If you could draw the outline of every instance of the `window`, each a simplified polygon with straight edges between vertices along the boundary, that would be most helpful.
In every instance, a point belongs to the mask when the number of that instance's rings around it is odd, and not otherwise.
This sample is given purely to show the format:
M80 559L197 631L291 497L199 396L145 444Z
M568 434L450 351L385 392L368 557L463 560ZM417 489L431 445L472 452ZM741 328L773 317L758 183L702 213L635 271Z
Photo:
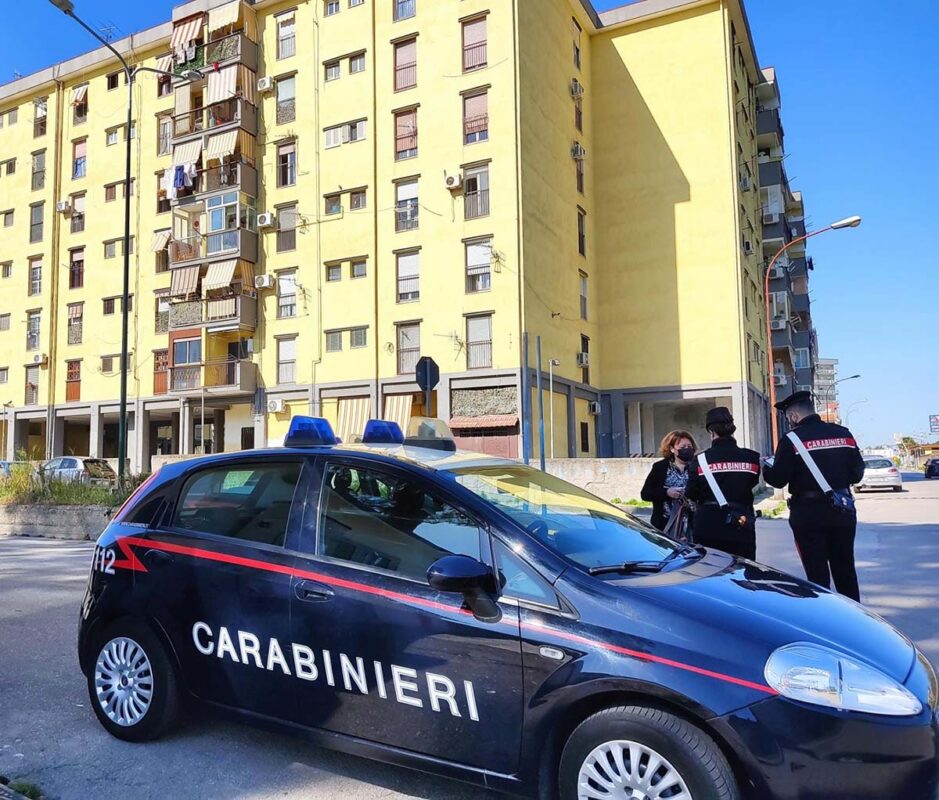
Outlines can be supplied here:
M464 22L462 28L463 50L463 72L484 68L487 64L487 19L483 17Z
M15 173L16 163L16 158L10 159L0 165L4 167L4 171L6 175L10 175Z
M582 208L578 208L577 215L577 225L578 251L581 256L586 256L586 213Z
M30 366L26 368L25 405L34 405L38 404L39 366Z
M34 101L34 120L33 135L35 139L45 135L47 128L47 113L48 97L38 98Z
M325 214L328 215L338 214L342 212L341 194L325 195Z
M107 88L109 91L118 88L120 72L115 72L109 74L106 76Z
M32 162L32 175L31 186L32 190L40 190L45 187L46 165L46 161L45 150L33 153Z
M342 142L342 126L334 126L329 128L324 129L324 135L325 139L324 146L327 149L341 146Z
M582 31L581 27L573 17L572 20L573 59L574 64L579 70L581 67L581 43Z
M12 274L12 262L4 262L0 267L0 275L3 279L7 279L11 278Z
M2 218L3 227L12 227L14 223L14 217L15 213L12 209L0 213L0 218Z
M26 349L31 351L39 349L41 326L41 311L31 311L27 313L27 334Z
M467 369L487 368L492 366L492 314L467 317L466 324L467 359Z
M490 289L491 261L491 239L487 239L466 242L465 252L466 256L466 292L472 292L486 291Z
M277 33L277 59L283 59L294 56L296 51L295 20L295 15L293 11L276 17Z
M328 331L326 334L326 352L338 352L342 351L342 331Z
M345 143L350 143L363 140L366 136L366 120L359 120L359 121L348 123L342 125L334 126L324 129L324 136L325 138L324 147L328 149L338 147Z
M581 335L580 340L580 356L579 360L582 365L582 373L581 377L584 384L590 384L589 355L589 339L586 335Z
M296 352L296 337L278 339L277 347L278 384L290 384L295 382L296 378L295 372Z
M160 98L171 95L173 90L172 87L172 78L168 76L158 75L157 78L157 92L158 98Z
M34 243L42 241L43 237L43 225L44 203L38 203L30 206L30 234L29 239L30 243Z
M88 103L88 84L73 88L73 98L72 102L73 110L73 124L77 125L82 124L87 121L89 108Z
M396 207L395 228L397 232L418 229L419 219L418 182L417 179L396 183Z
M110 146L118 143L118 134L119 128L116 128L106 131L106 144Z
M83 303L70 303L67 307L68 318L67 339L67 344L81 344L83 336Z
M187 480L182 490L173 521L173 526L180 529L203 532L283 548L291 505L301 470L301 463L288 463L278 464L229 464L224 467L200 471Z
M326 470L323 489L320 554L331 558L394 574L399 577L425 583L427 570L435 561L447 555L460 554L480 559L481 530L471 519L438 498L416 479L399 477L375 471L332 464Z
M398 374L413 374L420 356L420 327L418 323L397 325L397 366Z
M366 65L366 58L365 53L360 53L349 57L349 70L350 74L364 73Z
M583 421L579 423L580 439L580 448L582 453L590 453L590 438L589 423Z
M173 123L172 116L168 115L164 115L157 118L158 130L158 155L165 155L170 153L172 149L173 129Z
M111 184L105 186L105 202L111 202L116 200L117 196L117 184Z
M9 127L17 123L18 119L18 108L12 108L7 114L7 123Z
M583 103L581 97L574 100L574 123L577 131L582 132L583 130Z
M486 91L463 97L463 117L464 143L469 144L488 140L488 96Z
M295 78L291 76L276 80L276 124L282 124L292 122L296 120L295 87Z
M576 184L577 191L582 194L584 193L584 167L585 163L584 159L574 159L575 166Z
M335 15L339 13L341 9L341 5L340 0L325 0L325 16Z
M278 212L277 251L282 252L296 249L297 207L296 203L291 205L281 207Z
M350 329L350 345L352 349L363 348L367 346L367 327L359 327Z
M84 284L84 247L70 251L69 274L69 289L82 288Z
M795 348L795 365L796 369L808 369L811 365L809 353L809 348Z
M419 287L419 251L404 253L398 253L397 258L397 302L404 302L418 300L420 296Z
M337 60L325 63L325 79L327 82L339 79L341 75L340 61Z
M83 139L73 143L73 161L72 178L77 179L85 177L87 166L86 154L87 148L87 140Z
M278 145L277 151L277 183L278 187L292 186L296 184L297 175L296 144L295 140Z
M417 109L411 109L395 113L395 159L399 160L416 156L418 151Z
M416 13L416 0L393 0L393 20L397 21L414 17Z
M365 0L349 0L349 8L359 6L364 4Z
M350 273L352 279L365 278L367 271L366 260L362 259L353 260L350 265Z
M292 270L278 273L277 279L278 283L278 318L296 317L296 297L297 291L296 274L296 270Z
M116 298L104 298L103 301L103 315L112 315L115 313L116 303Z
M81 360L68 360L66 363L66 401L71 402L80 401Z
M357 190L350 191L350 208L353 210L362 210L366 208L366 190L362 189Z
M580 294L579 298L580 304L580 317L583 321L588 319L588 275L582 271L579 271L579 284Z
M490 211L489 202L489 175L488 164L479 167L469 168L464 173L464 219L470 219L488 215Z
M28 295L32 296L41 294L42 288L42 258L31 258L28 263L29 278Z
M171 234L171 230L167 229L162 231L156 231L154 236L162 235L166 237L166 244L160 249L155 252L155 274L166 273L169 269L169 256L168 245Z
M0 383L5 384L8 382L8 368L3 366L0 370Z
M10 327L11 314L7 313L3 314L0 314L0 331L9 331Z
M77 233L85 231L85 194L81 193L72 196L71 200L72 210L70 221L70 228L72 233Z
M340 281L342 271L341 264L326 264L326 278L327 282L333 282Z
M499 582L503 589L503 595L517 599L530 601L557 609L559 606L556 594L545 583L536 571L523 561L499 540L493 538L493 548L496 559Z
M395 66L394 83L395 91L410 89L417 86L416 39L411 39L404 42L396 43L394 51L394 62Z
M178 340L173 343L173 365L200 364L202 359L201 340L197 339L189 339L185 340Z

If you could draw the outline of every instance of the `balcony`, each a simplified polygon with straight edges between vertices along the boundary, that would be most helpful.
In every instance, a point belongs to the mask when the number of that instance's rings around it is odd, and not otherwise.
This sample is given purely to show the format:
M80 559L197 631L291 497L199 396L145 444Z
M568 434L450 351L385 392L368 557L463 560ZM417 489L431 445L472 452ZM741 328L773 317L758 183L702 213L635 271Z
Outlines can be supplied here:
M201 169L194 178L192 188L177 189L177 205L184 205L202 195L223 191L239 190L253 197L257 197L258 191L258 174L256 169L249 164L236 161L218 166Z
M782 145L784 135L779 109L761 110L757 116L757 133L758 137L775 137L775 142L768 143Z
M762 236L763 243L776 242L771 246L774 251L779 248L778 242L788 240L787 234L786 224L784 215L777 213L763 215Z
M180 60L174 53L172 71L176 79L182 79L182 74L188 70L201 70L207 64L206 53L206 49L204 45L194 45L186 49L186 57Z
M257 299L246 295L236 295L228 297L200 299L170 304L168 324L170 330L174 330L205 326L207 330L218 332L226 330L248 329L253 331L257 325Z
M170 241L169 246L169 259L171 264L177 264L201 259L204 251L204 238L200 235L177 240Z
M169 332L169 311L163 311L161 312L155 312L154 321L154 330L156 334L164 334Z
M482 189L482 190L466 192L464 196L464 215L465 219L471 219L488 215L490 213L489 200L489 189Z
M253 136L257 136L257 109L241 97L235 97L173 116L174 141L178 143L182 139L191 138L206 132L216 133L234 127L240 127Z
M478 341L467 343L467 369L471 369L488 368L492 366L492 341Z
M800 237L806 235L806 229L804 220L796 220L789 222L791 236L794 238Z
M781 329L772 328L772 343L774 351L780 348L790 348L793 346L792 339L792 330L791 325L788 320L774 319L770 322L774 326L781 322L785 323Z
M258 236L256 232L245 229L229 229L172 241L169 244L169 257L171 266L177 266L189 262L204 260L219 260L224 257L236 258L258 263Z
M808 293L797 293L793 292L790 298L792 311L797 314L808 314L810 311L810 301Z
M235 33L224 38L211 42L205 46L205 60L207 64L224 66L233 63L242 64L255 73L258 71L258 46L242 33Z
M785 196L789 195L789 188L788 179L781 159L773 158L771 160L759 162L759 172L760 186L765 187L777 185L783 186Z
M189 364L170 367L169 389L172 394L195 397L204 394L211 396L225 396L254 394L257 384L257 366L249 360L237 360L231 359L195 364Z

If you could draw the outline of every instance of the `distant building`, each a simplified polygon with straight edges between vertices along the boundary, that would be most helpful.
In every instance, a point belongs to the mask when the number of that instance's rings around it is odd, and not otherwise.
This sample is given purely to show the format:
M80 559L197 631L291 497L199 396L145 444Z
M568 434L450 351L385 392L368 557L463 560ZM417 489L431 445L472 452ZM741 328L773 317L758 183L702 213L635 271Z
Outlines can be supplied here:
M837 367L839 363L837 359L819 359L815 371L815 393L818 412L827 422L840 422L837 382Z

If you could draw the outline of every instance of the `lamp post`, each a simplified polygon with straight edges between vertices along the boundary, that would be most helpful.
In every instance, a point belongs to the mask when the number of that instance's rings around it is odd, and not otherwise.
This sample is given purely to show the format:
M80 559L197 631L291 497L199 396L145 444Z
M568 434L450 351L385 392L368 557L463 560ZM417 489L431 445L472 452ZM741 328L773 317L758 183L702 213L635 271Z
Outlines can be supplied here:
M131 202L130 188L132 173L132 148L131 129L133 122L133 86L136 73L144 71L174 77L173 73L149 67L130 67L122 55L102 36L75 14L73 0L49 0L55 7L74 20L113 54L122 65L128 90L127 111L125 134L126 147L125 160L123 264L122 302L120 395L118 442L118 486L123 488L125 480L125 465L127 449L127 381L128 363L130 254ZM189 81L202 79L202 73L198 70L185 70L181 76Z
M861 374L856 374L835 381L826 389L825 396L825 407L826 421L831 423L829 406L834 396L835 388L837 385L843 382L860 378Z
M858 227L861 222L861 216L852 216L833 223L824 228L804 234L783 245L773 257L767 267L764 279L764 295L768 357L768 365L772 374L772 333L770 311L770 294L769 289L771 273L776 261L791 247L812 237L831 231ZM772 430L772 448L775 452L779 437L777 413L775 409L776 397L775 385L771 373L769 384L771 426Z
M550 458L555 459L554 440L554 410L553 387L553 374L554 368L560 366L560 361L555 358L551 358L548 363L549 369L549 424L551 429L550 434Z

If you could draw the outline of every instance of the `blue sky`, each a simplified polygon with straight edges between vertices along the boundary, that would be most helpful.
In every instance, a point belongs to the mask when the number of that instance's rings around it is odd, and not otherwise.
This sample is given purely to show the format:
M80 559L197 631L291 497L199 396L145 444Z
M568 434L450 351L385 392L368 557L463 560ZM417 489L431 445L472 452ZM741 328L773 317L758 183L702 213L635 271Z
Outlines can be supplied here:
M789 177L794 188L803 190L809 225L819 226L856 212L865 218L860 229L826 234L810 243L816 266L812 279L813 310L822 356L839 358L842 377L860 372L863 378L842 384L842 405L851 426L866 445L889 441L893 434L925 431L929 414L939 414L939 286L930 236L939 236L933 188L939 187L939 162L933 145L939 125L939 106L935 102L939 76L939 61L932 57L939 10L932 0L907 0L895 11L874 0L749 0L747 6L760 63L776 67L782 93ZM0 83L91 48L88 36L44 0L19 0L4 8L7 31L30 31L41 36L8 36L0 53ZM118 36L168 19L171 0L119 4L113 0L76 0L77 9L89 23L117 25ZM600 10L621 4L616 0L593 0Z

